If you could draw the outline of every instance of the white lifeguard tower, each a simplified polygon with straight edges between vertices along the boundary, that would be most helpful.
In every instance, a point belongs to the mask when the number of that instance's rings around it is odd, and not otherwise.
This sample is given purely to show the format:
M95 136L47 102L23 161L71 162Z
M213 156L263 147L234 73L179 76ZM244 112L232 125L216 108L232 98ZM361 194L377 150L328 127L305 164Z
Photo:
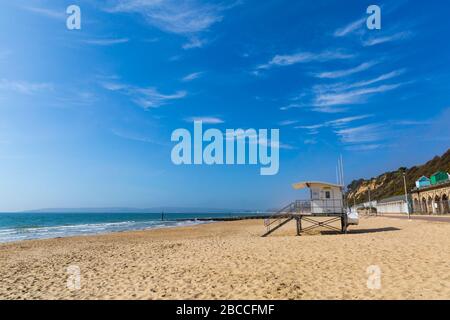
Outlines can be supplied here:
M310 193L308 200L298 200L290 204L277 212L270 218L265 220L265 224L267 231L263 234L263 238L267 236L292 220L296 220L297 226L297 235L312 229L320 227L324 227L336 231L346 233L348 226L358 224L358 220L349 216L344 201L344 189L342 185L320 182L301 182L293 184L294 190L309 189ZM308 221L311 225L302 229L302 221ZM341 227L340 229L330 224L341 221ZM329 218L324 220L323 217ZM319 217L322 219L317 219Z
M310 203L310 212L308 212L312 215L317 214L340 214L344 213L344 205L343 201L344 197L343 186L335 184L326 183L322 182L301 182L293 184L293 188L296 190L300 190L302 189L309 188L310 192L310 199L308 200Z

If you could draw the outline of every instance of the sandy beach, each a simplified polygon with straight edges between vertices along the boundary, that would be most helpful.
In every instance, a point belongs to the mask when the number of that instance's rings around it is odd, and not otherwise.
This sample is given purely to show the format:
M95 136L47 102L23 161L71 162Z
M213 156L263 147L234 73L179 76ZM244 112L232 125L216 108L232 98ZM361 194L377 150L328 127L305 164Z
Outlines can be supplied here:
M258 220L215 223L185 227L46 240L27 241L0 245L0 299L7 299L450 299L450 223L416 220L412 221L379 217L361 219L359 226L350 228L350 233L346 235L318 232L299 237L295 237L295 224L291 223L268 238L261 238L260 234L264 231L263 221ZM378 266L381 271L381 288L369 290L367 283L369 275L366 269L371 266ZM80 290L70 290L67 286L69 265L80 269Z

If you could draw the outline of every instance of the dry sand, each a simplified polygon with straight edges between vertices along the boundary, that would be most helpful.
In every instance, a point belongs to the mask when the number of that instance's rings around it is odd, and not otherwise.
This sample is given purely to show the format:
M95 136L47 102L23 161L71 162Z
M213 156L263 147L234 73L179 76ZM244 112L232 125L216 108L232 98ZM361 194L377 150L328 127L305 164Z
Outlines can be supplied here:
M0 298L7 299L254 299L450 299L450 223L380 218L365 218L346 235L334 234L313 234L295 237L295 224L291 223L274 235L267 238L258 237L264 230L262 221L250 221L228 222L177 228L47 240L40 240L0 245ZM67 266L78 265L81 272L81 289L72 291L67 288ZM378 265L381 271L381 289L368 289L367 284L368 277L367 268L372 265Z

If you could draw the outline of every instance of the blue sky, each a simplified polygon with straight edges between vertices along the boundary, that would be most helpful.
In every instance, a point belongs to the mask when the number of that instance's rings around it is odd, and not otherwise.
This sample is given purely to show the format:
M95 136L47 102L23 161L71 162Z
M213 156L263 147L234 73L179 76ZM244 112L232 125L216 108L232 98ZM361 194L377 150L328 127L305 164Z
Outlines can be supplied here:
M283 205L299 196L289 185L300 180L322 180L335 182L337 157L344 155L346 183L355 178L375 176L387 170L421 163L448 149L450 140L450 43L446 40L450 31L449 4L442 1L424 4L417 1L275 1L181 1L129 0L89 1L43 1L2 1L0 16L0 210L9 211L48 207L159 206L183 206L261 209ZM280 172L274 176L259 176L259 166L174 166L170 160L172 131L178 128L192 128L192 119L203 119L207 128L280 128ZM368 30L365 24L366 8L373 3L382 7L382 30ZM66 29L66 7L72 4L80 5L82 12L82 30Z

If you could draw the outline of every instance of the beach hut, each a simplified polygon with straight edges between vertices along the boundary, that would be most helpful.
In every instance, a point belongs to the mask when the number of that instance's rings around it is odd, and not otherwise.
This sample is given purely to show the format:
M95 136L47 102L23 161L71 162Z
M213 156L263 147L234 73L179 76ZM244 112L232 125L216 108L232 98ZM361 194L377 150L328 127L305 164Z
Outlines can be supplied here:
M449 180L449 176L447 172L441 171L439 171L432 175L430 181L431 179L431 185L436 185L445 182Z
M417 188L418 189L430 186L431 184L431 180L425 176L421 176L415 183Z

